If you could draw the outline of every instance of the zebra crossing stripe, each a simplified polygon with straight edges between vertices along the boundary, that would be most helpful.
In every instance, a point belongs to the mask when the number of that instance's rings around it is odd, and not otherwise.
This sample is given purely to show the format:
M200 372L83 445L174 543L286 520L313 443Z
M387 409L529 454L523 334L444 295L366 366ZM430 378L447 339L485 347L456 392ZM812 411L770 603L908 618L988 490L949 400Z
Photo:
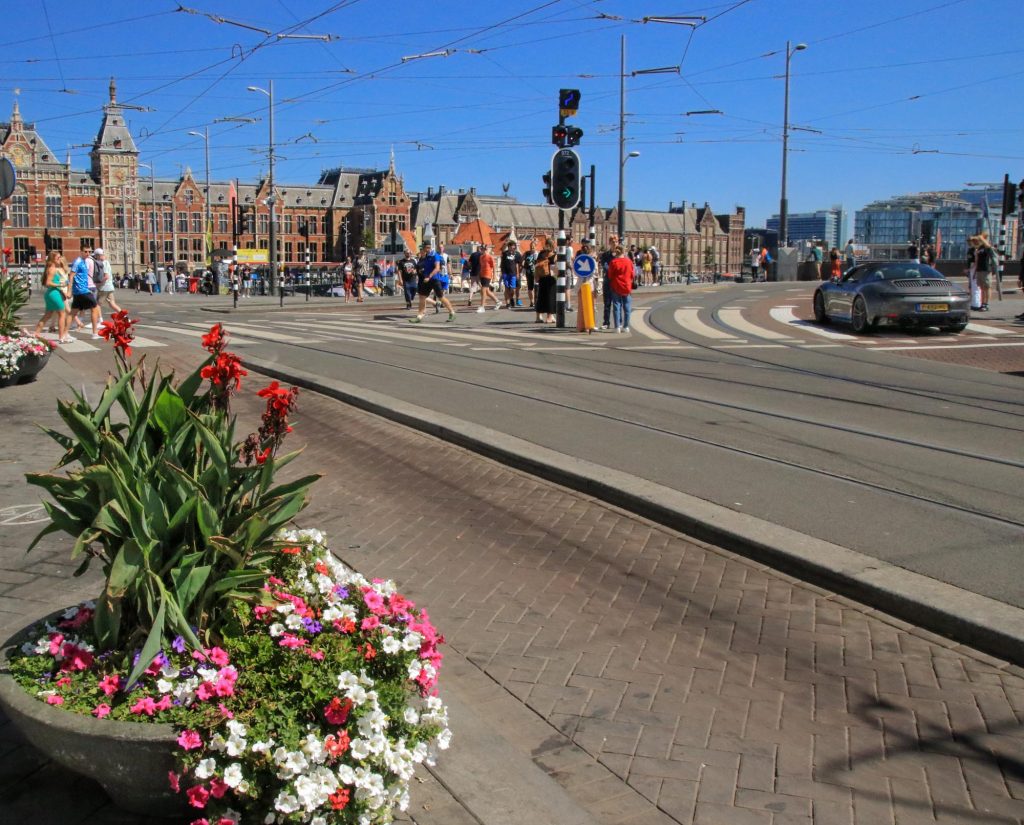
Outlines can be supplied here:
M645 307L632 311L630 318L631 328L645 337L655 341L664 341L668 342L674 340L669 336L664 334L652 328L646 321L650 308Z
M747 320L743 315L743 310L738 308L724 308L718 311L719 318L726 326L730 327L747 336L769 340L788 341L795 340L790 336L781 334L773 330L757 326Z
M814 323L797 318L794 312L794 306L778 306L770 308L769 313L772 318L790 327L794 327L829 339L855 341L860 340L855 336L823 328Z
M708 325L699 319L699 310L695 308L680 308L675 310L674 317L675 321L686 330L705 338L720 340L727 340L733 343L744 343L732 334Z

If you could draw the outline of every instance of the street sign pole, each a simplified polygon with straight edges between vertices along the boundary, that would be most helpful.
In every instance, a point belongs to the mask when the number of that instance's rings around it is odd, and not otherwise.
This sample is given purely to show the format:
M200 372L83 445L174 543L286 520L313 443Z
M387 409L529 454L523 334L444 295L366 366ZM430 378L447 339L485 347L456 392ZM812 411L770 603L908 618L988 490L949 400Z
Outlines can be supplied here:
M565 212L559 208L559 225L557 259L557 281L556 328L565 328L566 316L566 249Z
M16 181L16 172L13 164L8 158L0 158L0 260L0 275L6 277L8 273L7 256L1 251L5 248L3 227L6 209L2 202L8 199L14 192Z

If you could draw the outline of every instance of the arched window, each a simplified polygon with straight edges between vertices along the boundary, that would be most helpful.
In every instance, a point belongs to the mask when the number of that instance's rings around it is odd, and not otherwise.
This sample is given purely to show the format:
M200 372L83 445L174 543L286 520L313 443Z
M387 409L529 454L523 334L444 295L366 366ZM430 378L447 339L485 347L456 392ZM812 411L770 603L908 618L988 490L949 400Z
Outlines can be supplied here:
M45 213L46 227L52 229L58 229L63 228L62 205L62 198L59 191L54 186L47 189L45 196Z
M11 199L9 214L12 227L17 228L25 228L29 226L29 211L28 198L25 188L19 185Z

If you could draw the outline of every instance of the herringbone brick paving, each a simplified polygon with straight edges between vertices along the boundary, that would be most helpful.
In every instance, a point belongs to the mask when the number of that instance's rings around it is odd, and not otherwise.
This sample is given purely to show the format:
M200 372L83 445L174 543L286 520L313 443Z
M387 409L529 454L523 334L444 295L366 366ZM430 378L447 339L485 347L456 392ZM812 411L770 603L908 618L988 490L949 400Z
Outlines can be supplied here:
M300 412L302 438L332 449L316 462L326 474L306 518L328 530L340 555L367 572L392 576L429 608L455 648L574 745L569 754L561 737L537 748L534 756L603 822L671 821L705 823L900 825L941 822L1014 823L1024 822L1024 672L836 596L610 507L371 417L356 431L342 424L355 414L335 402L306 394ZM610 788L618 780L649 801L648 810ZM556 765L545 765L546 749L561 751Z
M477 708L510 742L524 749L602 823L796 824L1024 823L1024 671L750 562L604 505L310 393L301 396L295 441L312 445L295 470L326 473L301 521L326 529L339 556L368 574L391 576L429 610L448 638L453 655L446 676L476 686ZM1 534L0 611L67 601L69 571L60 548L24 559L19 538ZM0 726L0 772L5 802L26 747ZM35 790L69 779L37 764ZM92 822L124 822L107 805ZM453 825L467 814L446 809L446 817L428 821ZM251 415L251 401L238 408Z

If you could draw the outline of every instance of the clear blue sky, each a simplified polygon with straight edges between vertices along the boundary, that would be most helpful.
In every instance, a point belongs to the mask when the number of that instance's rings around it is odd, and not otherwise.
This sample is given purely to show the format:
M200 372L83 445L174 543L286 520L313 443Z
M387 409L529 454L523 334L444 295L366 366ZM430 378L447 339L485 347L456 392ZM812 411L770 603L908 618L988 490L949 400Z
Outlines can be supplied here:
M260 117L258 124L211 124L212 176L252 180L264 168L267 139L266 98L245 89L274 79L280 181L308 182L330 165L386 167L392 144L408 188L476 186L481 192L500 193L503 182L522 201L537 202L551 148L549 141L559 87L579 87L584 97L575 123L586 131L581 147L584 165L597 164L599 202L612 207L617 197L619 38L627 36L626 71L681 64L681 74L627 77L627 139L640 156L628 162L627 198L632 207L664 209L670 201L709 202L719 212L744 204L752 226L778 210L785 41L809 45L792 58L790 123L822 132L796 131L790 139L789 210L806 211L841 203L851 212L869 200L912 191L961 187L965 183L1024 178L1024 17L1020 0L759 0L681 3L668 0L435 0L188 0L197 14L176 11L177 2L37 0L20 6L2 48L1 115L19 90L21 110L63 159L67 146L93 140L110 75L117 77L119 99L157 110L127 113L144 162L155 162L158 175L174 175L184 164L203 175L203 142L187 133L228 116ZM636 22L645 15L706 15L700 28ZM273 37L279 33L334 35L331 43ZM451 55L402 62L403 57L447 49ZM723 115L684 116L685 111L719 108ZM87 165L87 149L73 149L76 168ZM210 16L270 31L267 35Z

